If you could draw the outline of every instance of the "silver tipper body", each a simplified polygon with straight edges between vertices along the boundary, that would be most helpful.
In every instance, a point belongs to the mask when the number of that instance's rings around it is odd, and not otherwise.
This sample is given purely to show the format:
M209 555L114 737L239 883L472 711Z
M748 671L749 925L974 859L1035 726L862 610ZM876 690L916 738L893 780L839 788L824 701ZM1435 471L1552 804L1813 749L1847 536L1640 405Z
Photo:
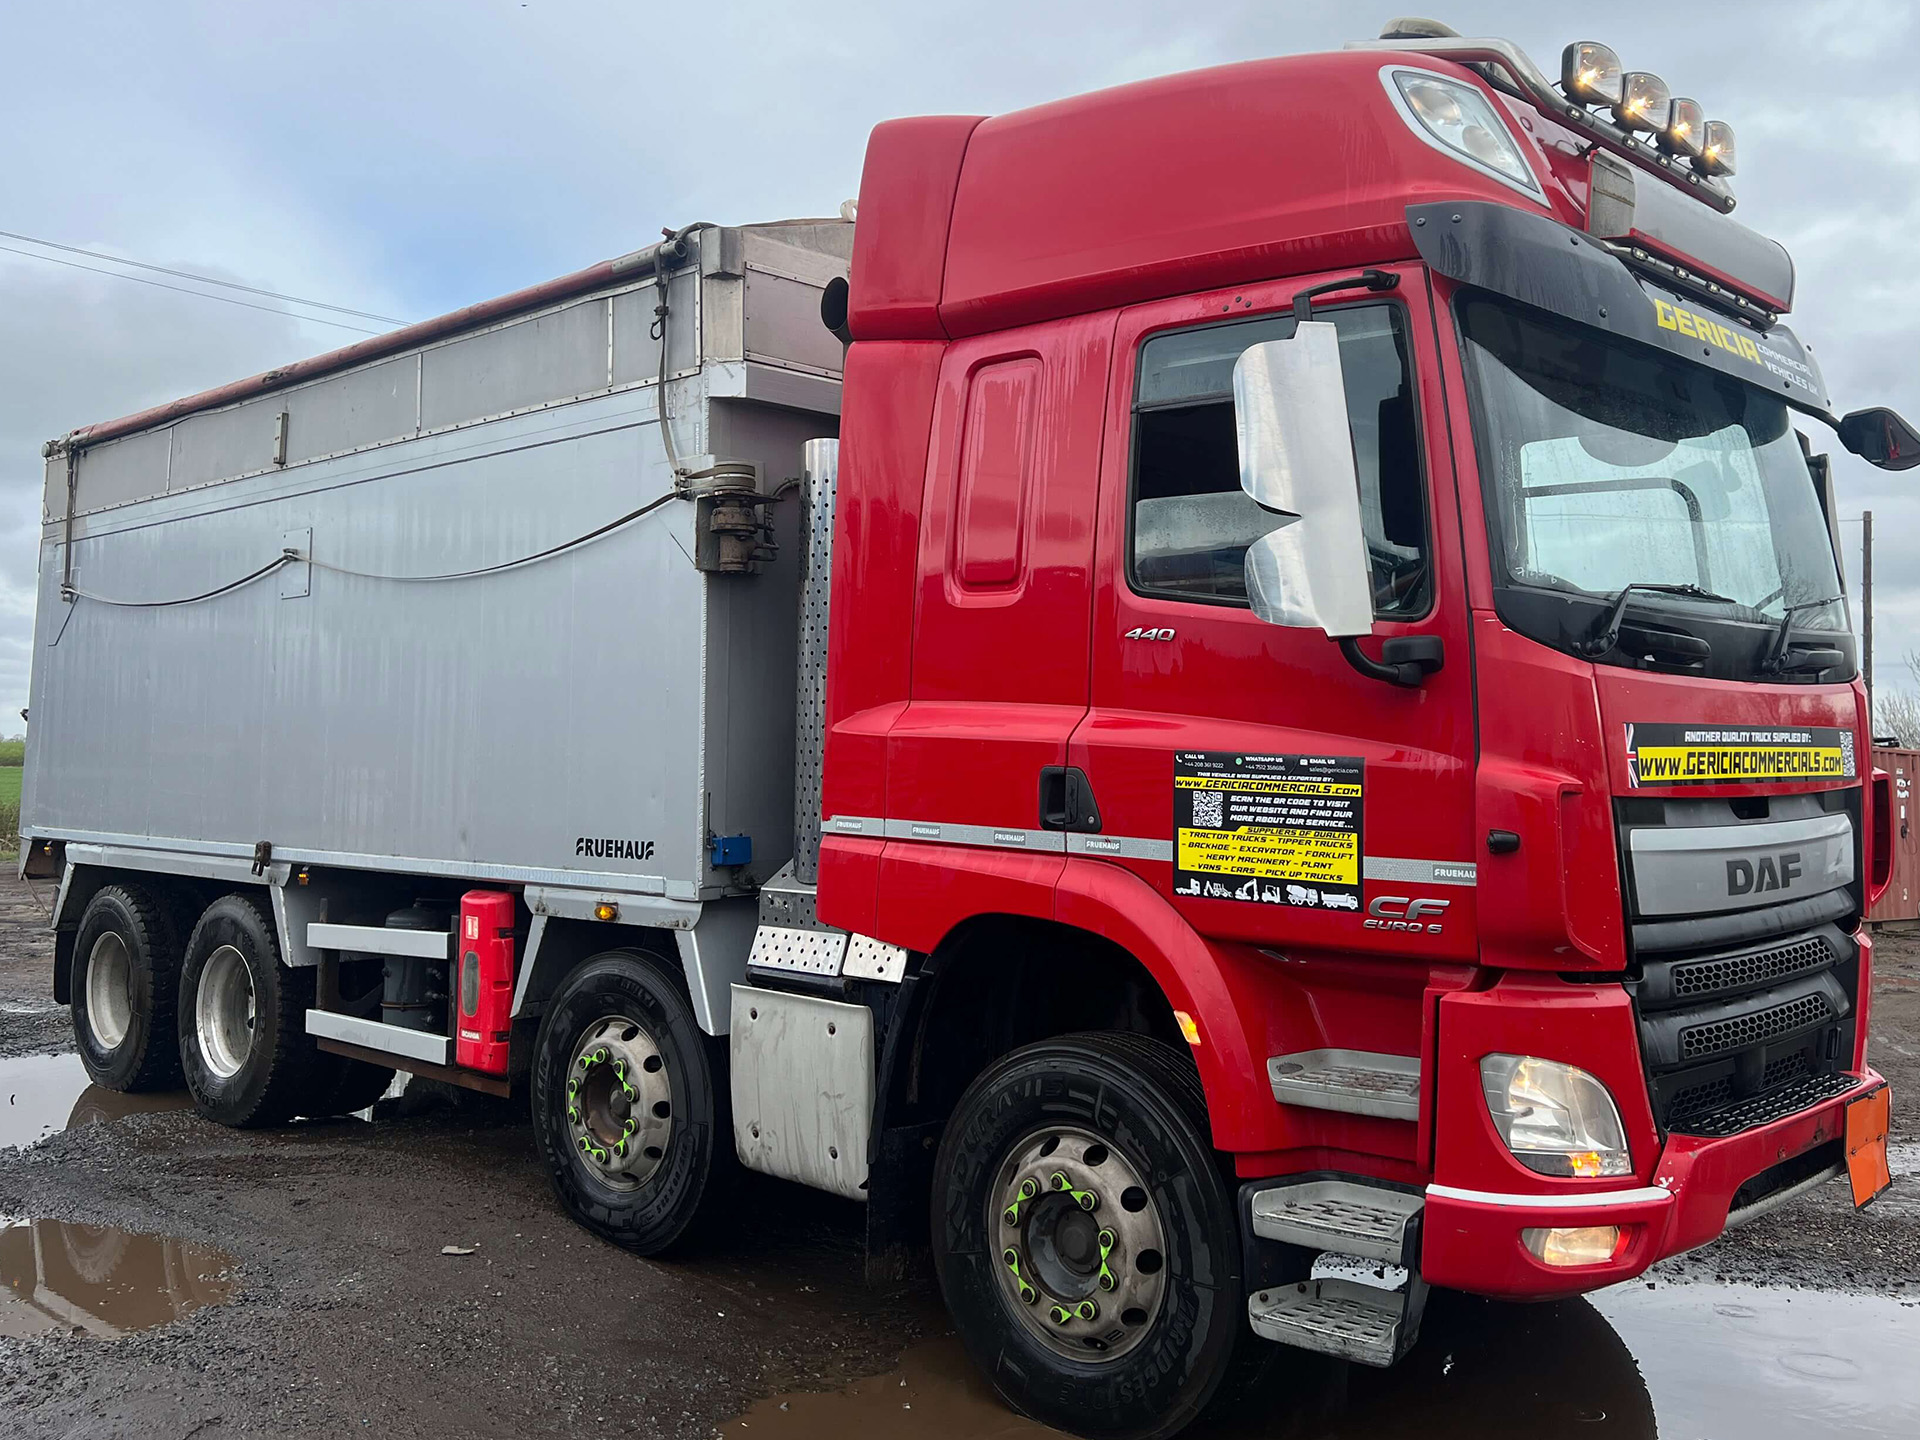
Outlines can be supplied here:
M669 278L665 408L672 449L661 440L659 290L651 265L529 312L96 444L55 446L49 458L22 817L27 836L245 858L264 840L276 861L556 886L696 902L748 891L791 859L801 514L796 485L806 441L837 433L842 347L818 320L821 288L846 273L852 225L830 221L694 231ZM701 559L715 548L715 511L736 526L767 518L778 553L747 538L734 574ZM418 579L502 565L565 544L676 491L651 513L550 558L463 579ZM196 604L117 604L192 598L274 563L291 546L298 561Z

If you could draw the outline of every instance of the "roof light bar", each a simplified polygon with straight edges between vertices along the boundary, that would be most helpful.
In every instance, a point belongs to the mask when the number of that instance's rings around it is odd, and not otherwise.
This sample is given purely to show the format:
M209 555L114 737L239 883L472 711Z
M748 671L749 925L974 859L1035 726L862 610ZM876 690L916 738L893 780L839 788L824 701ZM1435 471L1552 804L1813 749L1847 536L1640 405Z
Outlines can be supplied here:
M1664 81L1646 72L1625 72L1612 48L1594 41L1579 41L1565 49L1558 85L1511 42L1497 39L1453 37L1425 38L1396 22L1388 39L1349 43L1347 48L1410 52L1467 65L1497 90L1529 102L1595 144L1651 172L1724 214L1734 209L1736 201L1722 177L1732 174L1732 131L1721 124L1722 143L1717 147L1689 104L1676 105ZM1701 137L1700 154L1691 153L1687 143L1694 134ZM1392 92L1406 114L1405 97Z

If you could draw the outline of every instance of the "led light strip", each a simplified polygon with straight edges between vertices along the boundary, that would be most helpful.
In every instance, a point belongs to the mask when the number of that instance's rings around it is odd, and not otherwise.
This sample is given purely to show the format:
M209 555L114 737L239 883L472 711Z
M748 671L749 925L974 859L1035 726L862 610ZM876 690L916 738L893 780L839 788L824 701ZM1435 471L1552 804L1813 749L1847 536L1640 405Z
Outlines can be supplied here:
M1669 1202L1673 1197L1672 1192L1664 1187L1654 1186L1612 1191L1538 1194L1478 1191L1431 1183L1424 1192L1430 1198L1509 1207L1560 1208L1595 1208L1613 1205Z

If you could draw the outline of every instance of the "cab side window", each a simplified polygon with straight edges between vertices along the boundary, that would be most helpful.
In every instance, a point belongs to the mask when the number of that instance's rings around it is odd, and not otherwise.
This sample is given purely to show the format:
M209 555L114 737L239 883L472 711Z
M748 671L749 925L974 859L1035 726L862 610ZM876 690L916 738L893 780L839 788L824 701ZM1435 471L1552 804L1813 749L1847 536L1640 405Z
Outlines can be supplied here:
M1243 562L1246 548L1278 522L1241 491L1232 390L1232 367L1246 347L1291 334L1294 320L1288 314L1164 333L1148 338L1141 350L1136 396L1129 563L1132 585L1141 592L1215 603L1246 604ZM1405 619L1426 612L1431 592L1426 505L1404 314L1398 306L1372 304L1322 311L1337 327L1377 616Z

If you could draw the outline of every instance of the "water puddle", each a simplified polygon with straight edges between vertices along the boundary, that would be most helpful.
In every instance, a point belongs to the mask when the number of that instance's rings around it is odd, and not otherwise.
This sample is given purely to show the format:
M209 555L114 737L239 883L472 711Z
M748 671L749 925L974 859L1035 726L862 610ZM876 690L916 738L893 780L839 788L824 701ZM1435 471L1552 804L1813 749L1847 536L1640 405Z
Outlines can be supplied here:
M1503 1305L1443 1293L1432 1296L1417 1349L1393 1370L1377 1371L1294 1353L1262 1402L1273 1418L1190 1431L1214 1440L1526 1440L1569 1435L1644 1440L1663 1435L1699 1440L1767 1440L1832 1435L1858 1440L1909 1440L1920 1431L1920 1305L1891 1299L1725 1285L1634 1285L1575 1301L1533 1306ZM892 1440L997 1440L1055 1433L1014 1415L999 1402L952 1337L910 1348L895 1371L828 1394L792 1394L763 1402L722 1430L759 1440L839 1440L847 1434L885 1434Z
M87 1124L111 1123L128 1115L186 1108L189 1101L185 1092L133 1095L106 1090L92 1084L77 1053L0 1059L0 1149L25 1147L63 1130Z
M234 1291L230 1257L218 1251L172 1238L48 1219L11 1221L0 1217L0 1336L18 1338L64 1331L108 1339L174 1322L195 1310L227 1300Z

